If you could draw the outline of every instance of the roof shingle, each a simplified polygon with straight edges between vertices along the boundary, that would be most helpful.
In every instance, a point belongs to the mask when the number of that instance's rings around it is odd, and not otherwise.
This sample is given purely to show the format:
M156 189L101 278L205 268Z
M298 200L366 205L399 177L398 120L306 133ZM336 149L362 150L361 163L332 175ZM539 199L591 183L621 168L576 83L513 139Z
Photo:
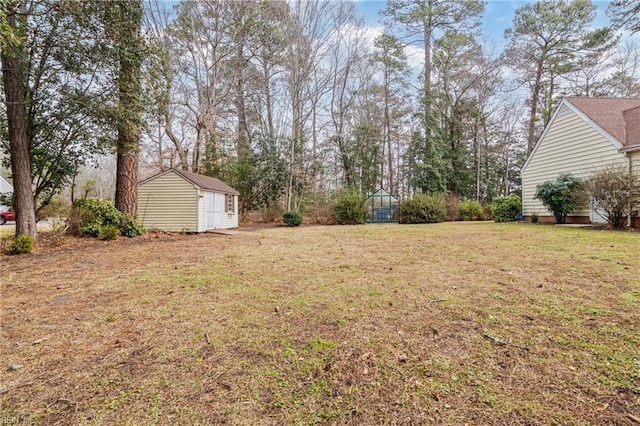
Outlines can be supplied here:
M190 172L182 170L176 169L172 169L177 173L198 186L199 187L206 190L210 190L230 194L239 195L239 193L231 187L220 180L216 178L205 176Z
M630 147L635 145L640 142L640 136L633 130L638 128L637 118L640 118L640 113L631 111L625 112L640 107L640 98L618 98L598 97L594 98L584 97L566 97L565 100L572 104L603 129L615 138L626 147Z

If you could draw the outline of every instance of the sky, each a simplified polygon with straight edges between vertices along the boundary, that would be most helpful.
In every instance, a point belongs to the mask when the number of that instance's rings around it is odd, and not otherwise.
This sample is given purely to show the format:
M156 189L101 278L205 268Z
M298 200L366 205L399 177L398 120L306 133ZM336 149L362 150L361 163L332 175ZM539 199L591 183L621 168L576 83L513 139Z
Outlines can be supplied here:
M487 37L487 43L493 46L486 46L501 49L505 43L503 35L505 29L511 25L516 9L530 2L522 0L488 0L486 6L485 13L483 18L482 29L483 34ZM368 25L377 26L381 26L378 12L384 8L387 3L383 0L357 0L356 3L359 10L365 15ZM598 8L597 16L594 22L594 27L600 27L608 24L608 19L605 14L609 1L594 1Z

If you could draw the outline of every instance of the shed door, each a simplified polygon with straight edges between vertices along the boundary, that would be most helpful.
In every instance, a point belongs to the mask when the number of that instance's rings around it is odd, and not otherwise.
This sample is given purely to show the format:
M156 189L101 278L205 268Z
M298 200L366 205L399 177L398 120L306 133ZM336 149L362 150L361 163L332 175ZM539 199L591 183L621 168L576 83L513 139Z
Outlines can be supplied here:
M225 198L224 194L215 193L215 228L218 229L222 228L222 220L224 212L225 206Z
M207 230L216 228L216 223L215 200L215 194L207 191L205 194L205 227Z

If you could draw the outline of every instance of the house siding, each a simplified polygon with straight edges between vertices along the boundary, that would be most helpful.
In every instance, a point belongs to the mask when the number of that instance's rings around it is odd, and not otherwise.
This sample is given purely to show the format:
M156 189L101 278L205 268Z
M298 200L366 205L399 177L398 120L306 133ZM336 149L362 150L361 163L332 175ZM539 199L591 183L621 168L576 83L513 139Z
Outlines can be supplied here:
M175 173L167 173L142 183L138 187L138 202L137 215L141 223L147 228L156 228L168 231L180 231L195 232L199 231L197 212L199 205L198 191L194 187L194 185Z
M534 199L534 195L537 185L549 180L553 180L560 174L569 173L579 178L586 179L594 172L607 166L616 165L627 167L628 161L609 140L605 139L601 134L576 114L572 112L556 116L522 173L523 189L523 212L525 216L529 216L533 213L537 213L541 216L550 216L551 212L547 211L539 200ZM575 211L571 216L589 216L589 210L587 204ZM635 162L640 164L640 159L636 158Z
M640 151L635 151L628 154L630 158L631 162L631 169L633 174L636 179L640 179ZM632 226L636 228L640 227L640 204L637 204L634 212L632 212Z

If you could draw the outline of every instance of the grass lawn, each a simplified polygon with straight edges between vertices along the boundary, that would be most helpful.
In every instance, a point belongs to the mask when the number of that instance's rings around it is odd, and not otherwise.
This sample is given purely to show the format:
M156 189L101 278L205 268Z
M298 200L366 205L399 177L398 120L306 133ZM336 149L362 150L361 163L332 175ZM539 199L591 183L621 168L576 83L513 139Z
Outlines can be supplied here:
M1 256L0 420L21 418L43 424L194 424L451 424L530 425L637 424L640 420L640 234L516 224L445 223L433 225L386 225L245 229L238 235L156 235L106 242L84 240L24 256Z

